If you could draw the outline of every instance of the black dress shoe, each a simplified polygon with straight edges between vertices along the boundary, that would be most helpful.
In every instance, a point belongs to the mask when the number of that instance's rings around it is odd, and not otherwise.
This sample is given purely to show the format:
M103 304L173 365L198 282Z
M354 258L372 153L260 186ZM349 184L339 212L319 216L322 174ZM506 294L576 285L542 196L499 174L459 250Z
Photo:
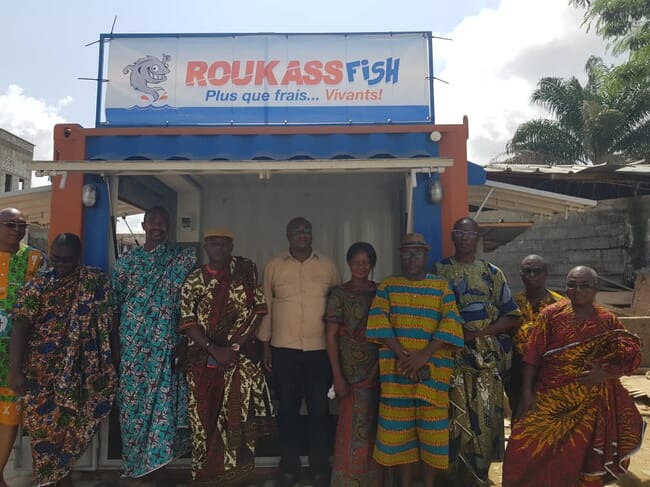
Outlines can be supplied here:
M292 474L282 473L275 485L275 487L292 487L296 485L297 483L297 476L296 476Z

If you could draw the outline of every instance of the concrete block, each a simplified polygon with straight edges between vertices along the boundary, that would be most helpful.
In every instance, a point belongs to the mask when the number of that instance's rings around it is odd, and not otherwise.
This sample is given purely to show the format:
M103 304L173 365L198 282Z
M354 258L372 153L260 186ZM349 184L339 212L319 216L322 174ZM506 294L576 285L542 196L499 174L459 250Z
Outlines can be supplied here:
M616 247L628 248L631 243L631 237L628 231L624 231L617 235L611 236L609 238L609 247L613 248Z
M579 247L586 249L609 249L610 247L609 242L610 238L606 236L597 237L591 236L586 236L583 238L579 239Z

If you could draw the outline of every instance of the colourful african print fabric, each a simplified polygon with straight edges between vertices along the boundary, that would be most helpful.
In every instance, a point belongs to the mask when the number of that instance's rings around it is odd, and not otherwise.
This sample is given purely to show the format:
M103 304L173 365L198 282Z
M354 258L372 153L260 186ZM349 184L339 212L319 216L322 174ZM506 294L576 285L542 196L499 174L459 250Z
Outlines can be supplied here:
M369 339L380 343L381 339L396 338L406 350L422 350L434 339L447 344L435 352L421 371L421 380L414 383L399 372L396 355L387 347L381 346L379 352L381 403L390 405L386 400L410 400L414 405L434 406L445 411L445 418L449 402L448 390L453 363L452 357L453 349L463 345L462 328L454 297L445 281L435 276L427 275L422 280L412 281L400 276L388 277L379 286L368 317L367 334ZM446 468L448 463L448 425L446 421L429 421L430 435L418 437L417 441L403 442L404 432L413 430L418 410L410 407L405 411L401 404L396 407L401 408L400 415L390 416L390 409L383 409L380 404L379 423L374 453L375 460L384 465L394 465L412 462L415 454L435 468ZM419 455L425 450L431 455Z
M450 460L455 478L464 486L487 485L489 468L492 461L502 458L504 443L503 379L510 367L512 356L512 342L508 333L497 336L484 336L465 344L464 348L456 352L450 390ZM482 330L503 315L518 317L520 314L504 275L500 269L486 261L478 259L471 264L459 263L453 257L437 262L432 272L446 279L455 295L464 330Z
M192 477L200 485L228 486L239 485L254 471L255 445L258 439L271 433L274 423L270 394L256 350L253 334L262 315L266 313L266 302L258 281L257 270L254 262L242 257L232 257L227 272L212 274L206 265L192 272L183 285L180 330L200 326L211 342L220 347L230 346L235 343L240 343L239 358L234 368L208 367L208 354L202 347L189 343L185 365L189 387L189 414L192 431Z
M640 342L637 336L625 330L619 320L612 314L596 305L593 316L584 321L576 321L570 301L566 300L549 306L542 310L530 337L524 361L538 367L535 386L536 402L534 408L514 423L503 468L503 486L514 487L600 485L624 473L630 455L640 447L643 431L643 421L633 401L618 379L611 379L597 385L583 386L575 380L589 366L588 362L597 364L609 372L619 375L631 374L640 363Z
M12 325L9 315L19 289L40 270L44 268L45 260L43 254L38 250L22 244L16 253L0 252L0 425L18 425L20 421L21 399L9 387L8 377L9 371L9 342Z
M548 290L548 296L540 302L535 310L528 300L525 291L515 294L514 298L516 303L522 314L523 321L513 337L513 344L515 351L522 355L525 353L527 343L536 319L540 311L549 305L567 298L554 291Z
M335 447L331 483L331 487L345 487L349 486L370 487L382 485L382 469L372 458L376 435L379 400L379 381L378 346L366 340L366 326L369 309L375 294L374 289L364 293L354 291L344 284L331 290L327 303L324 321L339 323L338 335L340 370L349 386L349 392L344 398L338 398L338 416Z
M189 424L187 414L187 386L183 372L172 367L173 353L180 340L178 329L180 310L180 290L184 280L195 265L197 252L192 248L175 247L163 242L150 252L141 247L135 248L117 261L112 278L116 311L120 317L119 327L121 360L118 399L120 419L124 476L136 478L143 476L163 466L189 450Z
M527 346L527 342L533 327L536 318L540 310L547 306L565 298L561 295L553 291L547 290L547 295L535 307L528 301L525 290L513 296L522 314L523 322L514 332L512 336L513 346L512 368L506 378L504 384L506 393L509 401L510 409L513 415L516 413L520 405L523 379L523 368L522 357L525 352Z
M77 458L88 448L101 420L109 414L115 394L116 376L111 359L109 336L111 314L109 308L110 290L107 276L98 269L83 267L67 277L58 277L53 270L31 280L18 295L13 310L12 318L28 325L25 362L26 392L24 399L24 426L31 438L33 466L36 486L55 483L69 474Z

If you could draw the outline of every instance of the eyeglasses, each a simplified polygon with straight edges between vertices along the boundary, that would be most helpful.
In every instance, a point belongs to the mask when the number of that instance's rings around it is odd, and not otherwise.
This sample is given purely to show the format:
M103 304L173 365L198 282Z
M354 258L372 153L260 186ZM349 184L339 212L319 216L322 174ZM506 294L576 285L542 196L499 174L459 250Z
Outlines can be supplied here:
M474 231L452 230L452 235L458 238L474 238L479 236L479 233Z
M5 226L9 229L16 230L14 229L24 230L27 228L28 224L24 222L0 222L0 224L4 225Z
M289 231L289 235L293 236L304 235L308 236L312 235L312 230L307 228L303 229L297 229Z
M537 275L542 273L546 270L543 268L521 268L520 270L520 274L523 275Z
M566 289L573 290L582 290L593 289L597 287L593 284L589 283L577 283L570 282L566 283Z
M400 252L400 257L403 259L419 259L424 257L427 253L427 252L423 250L418 250L420 251L412 251Z

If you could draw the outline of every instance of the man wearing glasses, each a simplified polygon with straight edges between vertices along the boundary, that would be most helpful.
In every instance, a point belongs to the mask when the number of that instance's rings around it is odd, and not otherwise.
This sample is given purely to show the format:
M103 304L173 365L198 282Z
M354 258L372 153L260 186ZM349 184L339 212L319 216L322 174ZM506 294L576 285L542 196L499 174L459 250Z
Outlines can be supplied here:
M542 256L532 254L523 258L520 264L520 276L525 289L514 296L515 301L522 313L523 321L522 325L518 328L513 336L513 360L511 372L508 380L505 385L512 413L516 412L521 392L521 385L522 379L521 370L522 364L521 359L525 352L527 341L535 321L541 309L560 300L565 299L562 295L546 288L547 264Z
M594 302L598 288L598 275L591 267L577 266L569 272L566 279L567 298L542 309L530 334L524 357L522 397L509 441L503 466L503 486L603 486L623 474L629 464L629 457L640 448L643 431L643 421L632 399L619 380L620 376L632 374L641 361L641 345L639 337L627 331L615 315Z
M289 244L289 251L274 258L266 265L264 273L264 289L268 311L258 329L257 336L264 344L264 366L273 373L278 402L278 420L281 456L280 467L281 477L276 487L289 487L299 482L301 470L300 451L302 428L299 414L302 398L306 401L308 413L308 434L309 458L314 484L318 487L329 486L329 458L331 451L329 436L329 405L327 394L332 381L330 365L326 349L326 339L323 318L327 297L330 289L340 283L339 271L332 261L312 248L312 224L303 217L295 217L287 224L286 233Z
M502 271L494 265L476 256L479 239L479 226L472 218L462 218L455 222L451 235L455 249L455 255L435 264L432 273L446 278L455 295L459 311L463 320L465 347L455 354L450 393L450 462L454 479L459 486L481 486L489 484L488 475L491 462L502 458L504 443L503 381L510 368L512 357L512 343L510 335L521 323L521 315Z
M402 486L411 486L416 465L422 460L424 468L424 487L433 487L437 472L447 470L449 463L449 400L448 389L453 366L452 353L463 346L463 329L454 296L445 279L426 273L427 258L430 247L421 234L411 233L404 236L399 247L402 275L387 277L379 285L368 316L367 331L368 340L381 344L379 356L381 391L379 410L379 422L373 457L379 464L389 467L398 466Z
M6 487L3 475L16 435L21 418L21 398L9 386L8 376L9 372L9 344L12 325L8 315L12 308L18 290L40 270L44 267L45 260L42 252L38 250L20 243L25 236L27 225L25 219L19 210L14 208L0 209L0 487Z

